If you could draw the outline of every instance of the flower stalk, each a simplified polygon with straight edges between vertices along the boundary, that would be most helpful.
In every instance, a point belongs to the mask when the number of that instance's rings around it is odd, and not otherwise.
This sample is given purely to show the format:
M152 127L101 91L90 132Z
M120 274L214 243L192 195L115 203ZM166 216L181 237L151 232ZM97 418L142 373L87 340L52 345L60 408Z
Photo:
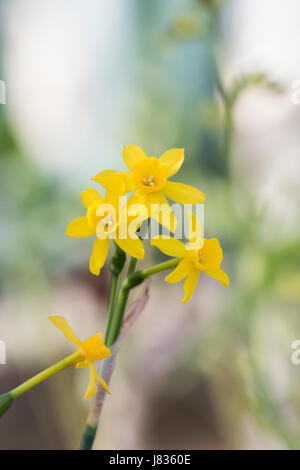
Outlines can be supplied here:
M177 266L181 259L182 258L176 258L156 265L147 269L135 272L135 269L137 261L135 258L131 258L126 278L123 282L119 290L115 308L112 312L108 320L107 328L105 338L105 342L108 347L112 346L118 337L120 332L129 296L130 290L143 282L144 280L153 275L166 270L171 269ZM83 434L80 446L80 450L91 450L94 442L98 425L88 418Z
M180 258L177 258L164 262L147 269L140 271L132 272L128 272L128 276L123 282L120 288L117 301L115 310L112 321L111 326L107 339L107 345L110 346L114 343L118 336L121 328L130 290L143 282L144 280L153 275L166 270L171 269L177 266L181 259Z
M84 356L77 350L76 352L61 360L34 376L17 387L10 392L13 398L15 398L19 396L50 377L63 370L74 365L76 363Z
M175 258L156 265L142 271L141 272L142 277L143 275L143 279L145 279L151 276L160 272L174 268L178 265L181 260L181 258Z
M19 396L55 374L67 368L72 366L78 362L83 356L78 350L76 352L61 360L37 374L9 392L4 394L0 395L0 419L5 412L9 409L15 398L19 397Z
M124 256L122 259L121 250L116 246L116 251L112 260L111 266L112 276L112 280L108 312L108 318L105 335L105 343L109 348L113 344L118 336L119 331L116 327L115 322L116 313L115 304L115 300L117 289L119 276L124 266L126 259L126 255L123 251ZM81 440L80 446L80 450L91 450L94 442L97 430L97 423L96 425L89 415L87 420ZM127 273L128 276L134 273L138 259L132 257L130 261ZM123 306L124 310L122 315L120 314L121 318L123 318L129 294L128 290L127 298L123 300ZM120 291L118 297L120 296Z
M108 317L105 336L105 344L107 344L107 337L109 330L110 332L112 318L113 316L116 296L117 292L119 276L123 269L124 265L126 261L126 255L124 251L119 248L117 244L115 244L115 252L112 258L110 267L112 275L111 284L110 294L108 308Z

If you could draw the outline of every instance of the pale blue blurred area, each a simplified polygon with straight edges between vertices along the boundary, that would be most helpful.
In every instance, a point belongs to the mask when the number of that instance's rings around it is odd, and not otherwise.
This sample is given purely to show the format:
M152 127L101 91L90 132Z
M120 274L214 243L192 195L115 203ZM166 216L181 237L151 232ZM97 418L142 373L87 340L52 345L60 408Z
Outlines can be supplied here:
M100 2L90 1L86 3L70 1L38 2L27 0L22 2L14 1L4 3L5 27L5 77L9 85L9 98L7 110L25 149L38 165L46 171L63 179L65 183L77 183L106 167L119 168L122 146L134 141L153 154L160 154L168 147L178 144L187 146L187 161L192 160L190 138L195 131L195 124L189 108L200 96L212 96L212 82L208 74L205 46L197 41L176 46L165 42L163 32L180 13L185 2L166 1L163 5L156 0L151 3L125 0L113 2L106 0Z
M84 175L86 179L105 166L116 167L120 158L120 150L128 132L128 127L132 114L129 96L134 91L135 71L131 64L134 56L132 23L129 2L90 1L86 4L78 1L68 1L38 2L29 0L24 2L15 1L5 3L5 73L9 88L8 111L28 152L40 167L51 174L57 174L62 180L78 183Z

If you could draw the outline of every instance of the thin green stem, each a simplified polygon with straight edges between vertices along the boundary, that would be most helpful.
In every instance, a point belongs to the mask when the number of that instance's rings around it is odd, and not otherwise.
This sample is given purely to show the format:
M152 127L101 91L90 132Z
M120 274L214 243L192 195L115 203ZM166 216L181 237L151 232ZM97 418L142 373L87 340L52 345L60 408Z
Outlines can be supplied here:
M105 344L107 344L108 335L110 330L112 320L114 311L115 301L117 291L119 275L113 274L112 273L111 288L109 301L108 310L108 318L106 327L105 340Z
M150 276L163 271L171 269L177 266L181 258L176 258L159 264L147 269L141 271L135 272L137 261L135 258L131 258L127 273L127 277L123 282L119 290L116 304L112 311L113 312L110 316L106 334L106 338L105 342L108 347L111 347L119 335L128 300L129 294L131 289L139 284L144 280ZM88 420L83 433L80 446L80 450L91 450L94 442L98 426L93 422Z
M119 291L115 312L114 316L112 320L111 327L107 340L107 346L110 347L114 343L118 336L121 328L122 322L126 307L129 295L129 289L125 287L125 284L123 283Z
M75 364L83 356L78 350L76 352L56 363L34 376L17 387L10 392L10 393L14 399L53 375Z
M138 260L135 258L131 257L127 273L127 277L128 276L134 272L136 267L137 263Z
M117 338L119 334L122 321L129 295L129 289L124 288L124 282L119 291L116 308L115 307L114 313L111 318L110 327L107 331L106 344L109 347L114 343ZM135 272L136 265L138 260L132 257L130 261L127 273L127 278Z
M67 368L72 366L83 358L82 352L76 351L76 352L49 367L31 378L9 392L0 395L0 418L5 414L12 404L15 398L19 396L55 374Z
M106 327L105 338L105 343L108 347L112 344L110 339L115 313L115 303L118 286L118 282L120 274L124 266L126 259L126 254L115 243L115 252L111 264L112 277L109 301L108 310L108 318ZM91 450L95 439L97 430L97 426L94 422L89 420L89 415L82 435L80 446L80 450ZM128 273L134 272L137 260L133 258L131 258L128 270Z
M212 69L214 74L215 84L220 96L223 103L224 111L223 145L223 157L220 168L224 176L228 179L230 176L229 172L230 158L233 134L233 126L232 111L234 103L233 103L229 92L225 87L220 73L219 68L216 57L216 53L214 45L213 36L215 35L216 25L212 24L211 37L211 42L208 47L211 64Z
M148 277L163 271L171 269L177 266L178 264L181 260L181 258L175 258L165 262L155 265L152 267L141 271L141 273L144 279Z
M112 278L111 283L109 302L108 309L108 318L106 327L105 338L105 342L107 345L107 339L109 335L112 320L114 313L115 301L117 292L119 276L124 266L126 259L126 254L120 248L116 243L115 246L115 252L112 258L111 265Z
M95 438L97 430L97 424L96 426L87 422L84 429L81 440L80 445L80 450L92 450L93 445Z
M128 276L123 282L120 288L119 292L115 311L111 326L111 330L107 345L110 346L114 343L118 336L120 332L127 303L129 295L130 289L136 286L142 282L147 278L153 275L163 271L171 269L177 266L181 258L175 258L168 261L159 264L147 269L141 271L133 272L129 273L128 269Z

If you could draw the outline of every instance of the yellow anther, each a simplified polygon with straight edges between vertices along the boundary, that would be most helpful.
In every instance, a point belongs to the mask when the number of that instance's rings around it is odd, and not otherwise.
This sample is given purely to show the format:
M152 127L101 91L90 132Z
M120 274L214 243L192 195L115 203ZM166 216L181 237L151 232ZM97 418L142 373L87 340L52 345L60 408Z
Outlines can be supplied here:
M111 216L109 215L108 215L101 220L101 224L105 227L111 227L113 224L114 223Z
M155 184L155 180L153 175L151 175L147 178L144 177L142 180L142 182L144 186L153 187Z

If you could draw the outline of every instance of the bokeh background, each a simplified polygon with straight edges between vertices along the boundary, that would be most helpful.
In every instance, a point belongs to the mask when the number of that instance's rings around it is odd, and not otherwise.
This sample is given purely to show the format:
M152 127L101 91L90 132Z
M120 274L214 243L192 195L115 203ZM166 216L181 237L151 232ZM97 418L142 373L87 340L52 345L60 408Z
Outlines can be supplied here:
M46 319L51 314L65 315L83 339L104 327L110 278L108 267L97 278L88 273L89 239L69 239L64 234L67 223L83 212L79 193L94 184L88 179L105 168L125 169L121 159L121 146L134 142L156 156L171 147L185 147L185 162L176 179L205 190L205 236L218 236L224 251L223 268L229 273L231 284L228 290L204 274L190 303L181 305L182 286L165 285L161 276L152 280L149 303L122 346L95 445L100 449L186 448L191 449L299 449L300 417L300 366L291 364L291 343L300 337L299 127L300 107L295 87L299 78L300 5L298 0L114 0L0 0L1 39L0 78L6 85L6 104L0 104L0 338L7 346L7 365L0 365L0 393L7 391L35 373L71 352L72 348ZM77 449L89 406L83 398L88 371L67 370L18 399L0 423L0 449ZM152 249L140 266L160 261L158 250ZM139 293L139 287L132 294L132 301Z

